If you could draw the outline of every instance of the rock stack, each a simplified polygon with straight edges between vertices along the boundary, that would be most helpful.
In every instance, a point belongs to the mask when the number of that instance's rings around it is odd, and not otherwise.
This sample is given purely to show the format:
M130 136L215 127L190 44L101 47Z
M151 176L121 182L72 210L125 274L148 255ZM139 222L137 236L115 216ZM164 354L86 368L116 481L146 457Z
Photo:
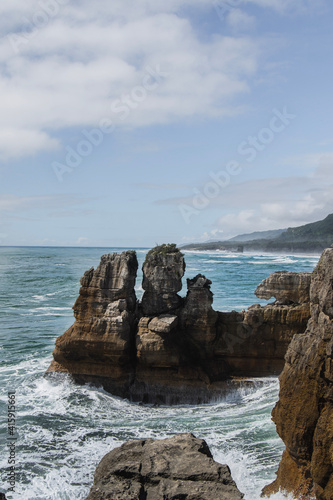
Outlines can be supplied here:
M185 270L185 265L184 256L174 244L168 245L161 245L154 248L148 252L143 267L143 276L142 287L144 291L141 304L142 311L144 316L154 316L171 312L176 310L182 305L182 298L177 294L182 288L182 280Z
M210 289L211 282L200 274L187 281L187 295L183 299L178 293L181 289L185 267L184 256L175 245L161 245L149 251L143 266L143 285L144 292L141 303L137 302L134 289L138 264L135 252L131 251L103 256L97 269L88 270L81 280L80 294L74 306L75 323L57 341L48 373L67 372L79 383L91 382L100 385L113 394L136 401L171 404L208 402L215 395L230 391L237 383L230 378L266 376L280 373L283 367L286 350L294 334L304 332L309 316L309 285L310 275L293 273L276 273L259 285L257 293L261 296L276 296L277 302L263 307L257 305L251 306L248 311L224 313L212 309L213 295Z
M105 389L117 395L125 397L128 393L128 389L133 380L135 365L135 353L133 342L137 318L136 310L137 306L134 288L138 265L135 252L129 251L120 254L104 255L96 271L92 268L85 272L81 280L80 294L73 307L76 321L64 334L57 339L53 355L54 359L47 372L68 372L79 383L91 382L104 385Z

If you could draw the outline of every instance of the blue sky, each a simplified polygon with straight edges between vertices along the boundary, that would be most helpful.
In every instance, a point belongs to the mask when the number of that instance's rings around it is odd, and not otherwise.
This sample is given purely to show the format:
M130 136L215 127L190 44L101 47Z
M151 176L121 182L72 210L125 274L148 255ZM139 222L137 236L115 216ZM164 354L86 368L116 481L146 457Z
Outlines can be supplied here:
M318 220L333 212L333 101L332 97L333 79L333 4L328 0L172 0L165 2L158 0L95 0L2 0L0 7L0 107L0 245L31 245L148 247L165 242L184 243L228 238L241 233L294 226Z

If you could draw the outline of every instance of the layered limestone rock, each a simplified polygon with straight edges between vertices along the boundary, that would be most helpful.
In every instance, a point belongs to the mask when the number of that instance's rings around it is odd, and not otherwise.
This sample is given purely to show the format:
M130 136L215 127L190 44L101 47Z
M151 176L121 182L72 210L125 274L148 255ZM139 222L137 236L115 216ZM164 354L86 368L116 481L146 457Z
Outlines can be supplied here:
M185 269L185 263L183 255L173 243L169 245L163 245L156 247L148 252L143 267L143 278L142 287L144 291L141 304L143 315L148 316L153 316L168 313L175 310L181 306L182 302L181 297L177 294L182 288L182 279Z
M259 284L255 292L258 298L269 300L271 297L275 297L280 304L293 304L309 303L309 296L311 277L311 273L299 273L283 271L273 273Z
M216 339L216 325L218 314L212 309L213 295L210 289L212 282L199 273L194 279L187 279L187 286L188 290L184 305L180 313L181 327L194 345L202 352L209 353L213 344Z
M74 306L75 323L66 333L57 339L54 358L48 372L62 371L70 373L76 381L100 384L111 393L137 401L171 404L208 402L213 396L230 391L230 378L238 376L242 377L265 376L280 373L283 367L285 353L293 335L304 332L309 316L309 302L305 302L307 279L294 276L287 287L285 273L281 273L285 278L268 277L266 288L272 289L274 283L279 283L277 297L282 297L282 281L290 297L298 298L299 302L293 302L289 305L279 303L264 306L254 305L248 311L224 313L212 309L213 295L210 289L211 282L200 274L187 281L187 294L185 298L178 296L185 267L184 257L174 245L161 245L148 252L143 268L143 282L144 294L141 303L137 304L134 289L137 265L135 252L125 252L102 257L99 267L86 272L81 281L80 295Z
M281 489L294 494L295 498L304 500L310 498L329 500L333 499L333 249L326 249L312 275L310 291L311 317L305 333L294 337L287 351L285 367L280 377L280 389L279 400L272 414L278 432L286 446L279 468L276 481L264 489L264 493L268 495Z
M232 478L229 467L215 462L206 442L190 434L181 434L164 440L144 439L127 442L104 456L96 470L94 478L94 483L86 500L102 500L106 499L129 500L150 499L148 500L178 499L215 500L219 499L230 500L241 500L243 497Z
M126 395L134 374L135 354L136 298L134 288L138 264L135 252L128 251L120 254L104 255L96 271L92 268L84 274L81 280L80 294L73 308L76 321L64 334L57 339L53 356L54 360L47 372L69 372L77 382L100 382L107 390L120 395Z
M217 340L214 351L216 358L223 359L223 367L229 375L238 376L259 376L280 375L284 365L284 357L288 346L294 335L304 332L310 315L309 303L287 305L267 305L263 307L258 304L249 307L247 311L224 313L219 312L217 327Z
M175 404L202 400L204 397L203 392L211 382L204 367L207 362L207 352L216 335L216 324L217 314L212 308L212 294L210 290L210 282L203 275L199 275L192 280L187 280L188 286L188 293L186 299L182 300L183 306L176 311L177 315L162 315L155 317L142 317L139 322L136 344L137 350L136 380L131 389L131 395L132 399L148 402ZM177 278L180 269L174 266ZM179 261L178 255L176 265Z

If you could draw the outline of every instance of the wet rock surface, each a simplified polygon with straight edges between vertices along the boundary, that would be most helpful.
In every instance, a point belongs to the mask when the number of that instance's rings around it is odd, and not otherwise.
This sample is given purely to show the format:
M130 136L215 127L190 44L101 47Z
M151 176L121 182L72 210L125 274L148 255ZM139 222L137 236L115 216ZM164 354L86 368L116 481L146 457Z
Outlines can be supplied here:
M333 496L333 249L326 249L312 275L310 292L311 318L305 333L294 337L287 351L285 367L280 377L280 389L279 400L272 414L279 434L286 446L275 481L264 489L264 494L269 495L281 489L291 493L298 499L310 499L331 500Z
M164 440L145 439L129 441L105 455L96 469L94 483L86 500L139 500L143 499L152 500L216 500L220 499L229 500L241 500L243 496L232 479L229 467L215 462L205 441L197 438L191 434L181 434Z
M136 298L134 288L138 264L135 252L130 251L119 254L104 255L96 270L92 269L84 273L81 282L80 294L73 307L76 321L65 333L56 340L56 345L53 355L54 359L47 372L63 372L70 373L77 382L94 382L101 383L108 390L118 395L125 396L134 375L135 353L133 349L133 339L135 334L136 320Z
M305 299L308 277L297 278L294 272L288 288L288 297L298 297L299 302L270 304L264 307L257 305L251 306L247 311L222 313L212 308L213 299L210 280L200 274L187 281L187 295L183 299L179 294L185 267L184 257L175 245L161 245L148 252L143 268L143 284L144 292L141 304L136 301L134 289L138 264L135 252L131 251L103 256L97 270L91 269L85 273L81 280L80 294L74 306L75 323L57 340L48 374L65 372L70 374L78 383L91 382L116 395L147 403L179 404L208 402L213 395L230 390L230 384L225 383L236 377L256 377L280 374L284 364L284 356L293 335L304 332L310 315L309 304ZM274 284L279 283L276 295L281 298L282 281L285 290L286 274L281 272L283 279L270 276L264 288L271 290Z

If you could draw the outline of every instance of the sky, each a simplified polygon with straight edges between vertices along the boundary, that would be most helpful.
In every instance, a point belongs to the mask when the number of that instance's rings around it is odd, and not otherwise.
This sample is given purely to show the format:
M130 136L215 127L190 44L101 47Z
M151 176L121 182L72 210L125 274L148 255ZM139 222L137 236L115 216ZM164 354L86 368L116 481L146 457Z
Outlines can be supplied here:
M225 240L238 234L297 226L322 219L333 212L333 4L330 0L113 0L1 0L0 8L0 245L147 247L170 242L181 244L211 240Z

